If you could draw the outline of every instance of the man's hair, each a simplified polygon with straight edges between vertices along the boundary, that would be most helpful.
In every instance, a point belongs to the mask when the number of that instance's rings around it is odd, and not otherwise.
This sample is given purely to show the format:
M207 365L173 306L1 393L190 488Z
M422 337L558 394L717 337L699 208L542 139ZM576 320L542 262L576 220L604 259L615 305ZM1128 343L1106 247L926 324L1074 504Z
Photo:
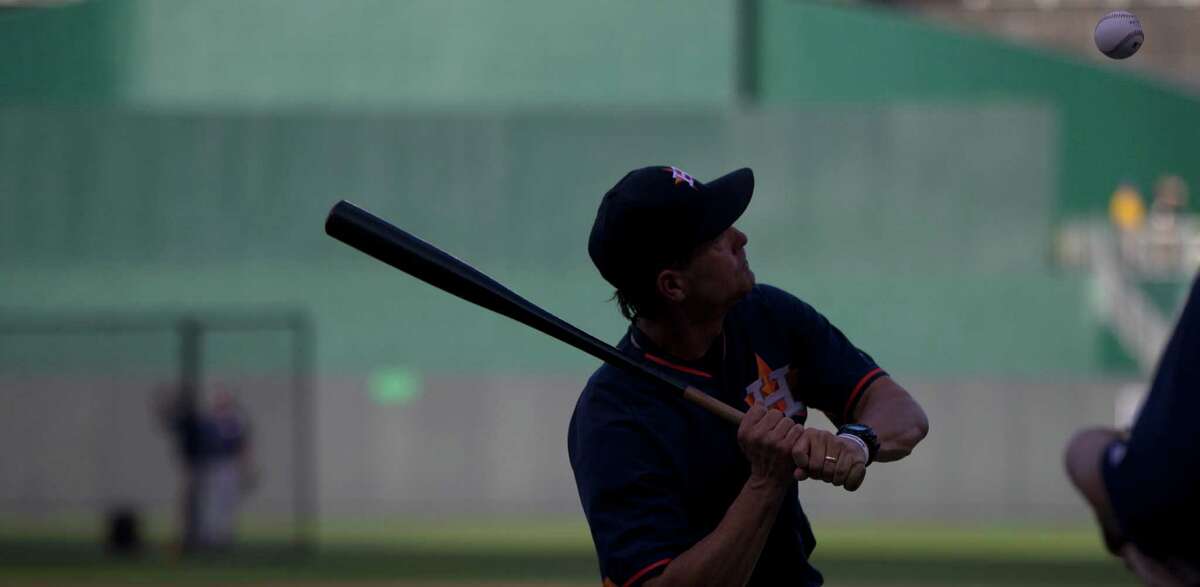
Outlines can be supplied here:
M641 287L636 290L632 288L616 289L611 299L616 301L621 314L632 323L639 317L654 317L655 309L659 303L654 288Z
M662 264L658 268L636 280L636 284L616 289L610 301L615 300L622 315L631 322L640 317L647 318L655 318L662 309L663 302L657 293L657 277L660 272L667 269L681 269L691 263L712 241L710 240L696 246L672 260Z

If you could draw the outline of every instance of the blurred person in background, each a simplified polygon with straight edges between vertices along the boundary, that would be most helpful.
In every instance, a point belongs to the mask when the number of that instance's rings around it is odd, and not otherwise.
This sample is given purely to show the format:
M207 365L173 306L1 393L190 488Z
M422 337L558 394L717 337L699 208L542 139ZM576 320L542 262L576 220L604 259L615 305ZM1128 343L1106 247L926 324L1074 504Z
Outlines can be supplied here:
M214 393L209 410L205 417L206 443L206 452L201 479L201 541L207 547L228 547L233 542L237 510L243 496L255 486L257 479L251 449L249 420L231 391L221 388Z
M1187 243L1193 235L1189 234L1190 227L1185 220L1188 196L1186 183L1181 177L1174 175L1166 175L1159 178L1154 185L1154 194L1148 217L1147 228L1151 261L1157 275L1169 275L1181 272L1190 273L1195 268L1187 268L1185 264L1185 255Z
M227 547L232 544L237 510L242 495L253 488L257 480L251 449L249 423L232 393L222 387L214 393L207 409L201 407L194 394L185 389L173 393L169 388L161 388L156 395L156 410L163 425L174 441L177 456L181 464L181 485L179 497L179 547L184 554L204 549Z
M1200 410L1200 279L1195 280L1182 314L1158 364L1152 386L1131 431L1095 427L1078 432L1066 447L1065 464L1068 476L1095 513L1108 551L1124 560L1127 566L1149 585L1200 585L1200 543L1195 530L1200 527L1200 428L1194 421Z
M1128 182L1122 182L1112 193L1109 205L1109 213L1112 224L1122 233L1136 232L1142 229L1145 223L1146 209L1142 196L1136 187Z
M1166 231L1177 229L1179 218L1185 211L1188 203L1188 193L1186 184L1182 178L1176 175L1166 175L1161 177L1155 182L1154 191L1154 196L1150 212L1150 224L1152 229Z
M616 348L638 361L649 362L733 407L749 407L738 428L640 378L605 364L590 378L577 403L569 428L569 458L597 552L604 585L821 585L824 578L807 562L816 540L798 500L798 480L813 479L854 490L863 482L869 463L899 460L909 454L929 430L925 414L909 394L811 306L779 289L757 283L745 257L746 235L732 226L749 204L754 184L752 172L745 168L704 184L675 167L647 167L630 172L604 196L589 238L589 254L604 278L617 288L616 299L630 326ZM804 425L809 405L826 413L838 428L833 432Z
M1146 205L1138 189L1130 182L1124 181L1119 184L1110 197L1109 206L1109 218L1112 226L1116 229L1121 256L1124 261L1135 266L1140 266L1140 250L1146 218Z

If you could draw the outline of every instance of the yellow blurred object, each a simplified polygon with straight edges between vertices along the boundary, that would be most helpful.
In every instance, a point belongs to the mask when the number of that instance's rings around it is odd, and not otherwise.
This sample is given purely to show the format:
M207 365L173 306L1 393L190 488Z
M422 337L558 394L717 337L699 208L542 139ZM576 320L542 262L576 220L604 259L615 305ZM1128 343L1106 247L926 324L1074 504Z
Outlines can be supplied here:
M1111 198L1109 210L1112 223L1123 231L1133 231L1141 228L1145 220L1146 208L1141 196L1136 188L1127 184L1122 184L1114 192Z

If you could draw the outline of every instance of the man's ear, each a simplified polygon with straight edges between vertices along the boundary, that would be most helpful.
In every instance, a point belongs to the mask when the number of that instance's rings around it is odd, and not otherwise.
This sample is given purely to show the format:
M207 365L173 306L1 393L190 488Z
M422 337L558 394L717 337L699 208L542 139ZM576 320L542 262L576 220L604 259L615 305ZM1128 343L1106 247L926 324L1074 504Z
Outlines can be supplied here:
M686 297L686 284L683 275L678 271L670 269L664 269L658 273L656 280L656 290L659 295L669 302L677 303L683 301Z

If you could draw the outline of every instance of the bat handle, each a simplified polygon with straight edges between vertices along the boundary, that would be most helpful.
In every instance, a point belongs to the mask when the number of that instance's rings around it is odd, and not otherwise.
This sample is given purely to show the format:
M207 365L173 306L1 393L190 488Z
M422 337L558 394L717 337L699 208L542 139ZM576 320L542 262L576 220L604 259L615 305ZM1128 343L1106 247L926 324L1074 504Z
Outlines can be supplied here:
M683 397L687 400L734 425L739 425L744 413L691 386L687 386L683 392Z

